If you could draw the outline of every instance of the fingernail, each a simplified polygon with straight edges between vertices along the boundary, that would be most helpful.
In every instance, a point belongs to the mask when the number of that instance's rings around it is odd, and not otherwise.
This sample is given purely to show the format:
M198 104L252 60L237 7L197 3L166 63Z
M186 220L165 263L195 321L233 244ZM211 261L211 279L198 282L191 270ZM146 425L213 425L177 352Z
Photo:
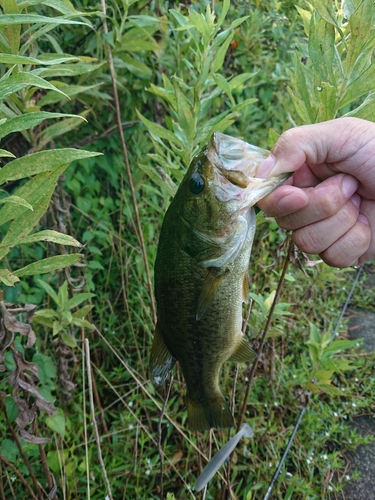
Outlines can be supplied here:
M362 214L359 214L358 219L358 221L360 221L367 225L370 225L368 220L367 217Z
M276 159L271 155L259 166L257 173L257 177L264 178L268 177L274 167L276 163Z
M354 205L358 208L360 207L361 201L361 197L357 194L355 193L350 199Z
M349 175L348 175L343 178L342 183L342 192L345 197L349 199L350 199L355 192L358 186L358 181L353 177Z

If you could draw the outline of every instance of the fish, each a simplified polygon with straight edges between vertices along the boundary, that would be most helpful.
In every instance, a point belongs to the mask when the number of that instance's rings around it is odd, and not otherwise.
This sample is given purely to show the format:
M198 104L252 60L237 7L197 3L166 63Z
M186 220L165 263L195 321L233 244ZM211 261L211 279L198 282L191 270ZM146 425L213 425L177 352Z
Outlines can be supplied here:
M166 381L177 360L186 382L186 402L189 429L200 431L233 427L234 422L233 415L219 387L219 378L222 365L228 361L239 363L251 361L256 358L256 354L242 332L242 308L248 294L248 270L256 223L256 216L253 206L287 179L291 174L285 174L265 179L256 177L258 166L269 156L269 152L238 139L215 131L206 147L194 157L164 217L160 235L154 269L154 285L157 308L157 321L151 350L148 373L153 385L160 386Z

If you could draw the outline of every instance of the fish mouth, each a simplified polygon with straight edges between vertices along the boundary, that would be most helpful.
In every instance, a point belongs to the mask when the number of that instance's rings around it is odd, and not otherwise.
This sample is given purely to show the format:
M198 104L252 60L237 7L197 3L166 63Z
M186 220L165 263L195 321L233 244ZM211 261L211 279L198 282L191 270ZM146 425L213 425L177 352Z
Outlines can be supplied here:
M224 202L234 200L238 201L243 207L252 206L276 188L292 175L291 173L282 174L278 176L265 179L256 177L257 172L260 165L269 156L270 152L241 140L215 131L208 148L207 155L211 165L214 165L214 177L213 186L215 194L218 200Z

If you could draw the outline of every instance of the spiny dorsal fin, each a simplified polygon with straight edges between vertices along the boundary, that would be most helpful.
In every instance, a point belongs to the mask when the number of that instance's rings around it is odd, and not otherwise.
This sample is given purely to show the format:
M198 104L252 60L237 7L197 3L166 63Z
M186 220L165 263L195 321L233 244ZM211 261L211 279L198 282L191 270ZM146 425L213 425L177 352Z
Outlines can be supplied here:
M245 362L251 361L257 358L257 354L252 348L246 339L243 336L238 343L235 350L229 359L229 361L236 362L236 363Z
M166 346L159 327L156 325L152 346L150 358L149 369L149 375L151 380L155 385L159 386L163 384L168 377L176 361L171 354Z
M229 271L218 268L212 267L203 284L202 288L201 293L198 300L196 316L196 320L199 321L206 311L212 302L216 294L221 282L223 278Z

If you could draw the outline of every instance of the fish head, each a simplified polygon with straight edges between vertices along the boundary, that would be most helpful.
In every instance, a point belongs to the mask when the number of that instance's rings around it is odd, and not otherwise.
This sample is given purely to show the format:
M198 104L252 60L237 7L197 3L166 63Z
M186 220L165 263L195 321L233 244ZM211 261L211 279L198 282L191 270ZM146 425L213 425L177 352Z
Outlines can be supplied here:
M258 167L269 155L268 151L249 144L239 139L216 132L205 149L194 158L176 196L179 200L179 213L185 223L198 227L202 231L217 232L230 231L228 224L238 213L248 210L260 200L285 181L291 174L282 174L278 176L265 179L256 177Z

